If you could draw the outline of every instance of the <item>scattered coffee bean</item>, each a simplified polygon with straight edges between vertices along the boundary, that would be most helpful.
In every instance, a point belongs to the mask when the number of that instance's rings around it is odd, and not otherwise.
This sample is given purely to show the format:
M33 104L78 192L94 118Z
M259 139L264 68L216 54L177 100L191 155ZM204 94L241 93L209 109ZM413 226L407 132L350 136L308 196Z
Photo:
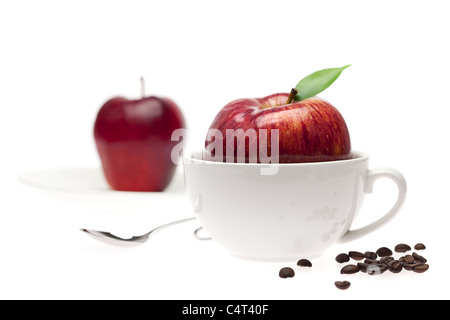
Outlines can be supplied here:
M353 265L351 264L346 266L341 269L341 274L354 274L359 272L359 267L357 265Z
M378 255L378 256L382 257L391 256L393 255L393 253L390 249L386 247L381 247L383 248L379 248L376 252Z
M378 254L376 252L372 252L368 251L366 252L365 252L364 256L366 257L364 258L376 260L378 258Z
M395 247L394 251L400 253L404 253L408 251L411 251L411 247L409 245L405 244L399 244Z
M410 264L404 263L403 266L404 269L408 271L412 271L413 267L410 266Z
M381 247L375 252L368 251L364 253L356 251L350 251L346 253L339 254L335 259L338 263L345 263L350 261L350 258L359 261L364 260L363 262L359 262L355 265L349 264L343 267L340 272L342 274L355 274L359 272L365 273L371 275L378 275L382 274L388 270L396 274L402 272L403 269L417 273L423 273L429 270L429 266L427 263L427 259L415 252L402 256L397 259L393 257L393 253L388 247ZM280 278L291 278L295 276L294 270L288 266L279 271ZM407 244L398 244L393 251L403 253L412 250ZM341 290L345 290L349 288L351 284L347 281L336 281L335 286ZM306 259L300 259L296 264L301 267L312 267L312 263ZM414 250L425 250L425 245L419 243L414 246Z
M429 269L429 265L427 264L423 264L418 266L413 267L413 272L419 273L423 273L427 271Z
M359 269L359 271L363 273L367 273L367 269L369 265L370 267L370 264L364 263L359 262L358 264L357 262L357 265Z
M352 260L360 261L364 259L365 258L363 253L355 251L350 251L348 254L350 258L354 259Z
M335 284L336 287L341 290L347 290L351 285L351 283L347 281L336 281Z
M404 269L410 271L414 269L416 267L422 266L424 264L422 263L404 263L403 265Z
M419 243L415 245L414 249L417 250L425 250L426 248L426 246L424 244L420 243Z
M388 263L389 269L392 273L399 273L403 270L403 266L401 262L397 260L393 260Z
M378 265L379 269L380 268L379 272L381 272L378 274L382 274L388 270L388 267L384 265Z
M339 263L345 263L350 261L350 258L348 254L342 253L337 256L335 260Z
M297 264L298 266L303 267L312 267L312 263L308 260L306 259L302 259L298 261Z
M293 269L289 267L285 267L280 270L279 275L282 278L291 278L295 276L295 273Z
M412 255L413 256L415 261L426 263L427 261L428 260L414 252Z
M380 263L385 264L389 263L391 261L395 259L391 256L385 256L380 259Z
M379 264L380 262L379 260L373 259L366 259L365 258L364 263L369 264Z

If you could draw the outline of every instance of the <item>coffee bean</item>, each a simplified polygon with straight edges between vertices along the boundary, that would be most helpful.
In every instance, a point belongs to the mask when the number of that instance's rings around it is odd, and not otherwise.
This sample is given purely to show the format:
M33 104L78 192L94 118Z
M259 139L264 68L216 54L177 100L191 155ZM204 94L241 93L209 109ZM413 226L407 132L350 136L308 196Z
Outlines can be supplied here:
M282 278L291 278L295 276L295 273L293 269L289 267L285 267L280 270L279 275Z
M372 252L368 251L366 252L365 252L364 256L366 257L364 258L376 260L378 257L377 253L376 252Z
M347 290L351 285L351 283L347 281L336 281L335 284L336 287L341 290Z
M298 266L303 267L312 267L312 263L308 260L306 259L302 259L298 261L297 264Z
M360 252L354 251L350 251L348 254L350 258L353 258L351 259L359 261L364 259L364 254Z
M401 262L397 260L394 260L389 262L389 270L393 273L399 273L403 270L403 266Z
M380 268L380 274L383 274L385 272L389 269L387 266L383 265L378 265Z
M364 263L369 264L379 264L380 262L379 260L373 259L366 259L365 258Z
M424 264L422 263L404 263L403 265L404 269L410 271L414 269L416 267L422 266Z
M394 258L392 250L386 247L381 247L375 252L367 251L363 254L357 251L351 251L346 254L344 253L340 254L336 257L336 261L339 263L349 262L351 258L358 261L365 260L356 264L357 265L351 264L345 265L340 272L342 274L354 274L360 272L372 275L380 275L384 273L388 270L395 274L402 272L403 269L417 273L423 273L429 270L429 266L427 263L427 259L415 252L411 254L406 254L398 258L399 259ZM400 253L404 253L412 250L410 246L406 244L401 243L395 246L394 251ZM350 286L346 281L340 282L339 281L335 283L338 288L342 287L345 291L347 285ZM419 243L413 248L416 250L424 250L426 245Z
M335 260L339 263L345 263L350 261L350 258L348 254L342 253L337 256Z
M387 260L384 264L388 266L388 267L392 267L394 264L399 263L400 263L399 261L394 259L389 259L391 260Z
M413 268L408 265L410 264L404 263L403 266L404 269L408 271L411 271Z
M381 247L383 248L379 248L376 252L380 257L392 256L393 253L389 248L385 247Z
M389 264L387 263L391 261L395 259L391 256L384 256L386 257L382 257L380 260L380 263L385 264Z
M421 256L414 252L412 255L414 257L415 261L426 263L427 262L427 258L426 260L423 256Z
M359 272L359 267L357 265L353 265L351 264L346 266L341 269L341 274L354 274Z
M359 271L363 273L367 273L367 268L371 265L369 264L359 262L358 264L357 262L357 265L359 269Z
M411 250L411 247L409 245L405 244L399 244L395 247L394 251L400 253L404 253Z
M425 250L426 248L426 246L424 244L420 243L419 243L415 245L414 249L417 250Z
M417 273L422 273L426 272L429 268L429 265L427 264L422 264L422 265L414 267L413 268L412 270Z

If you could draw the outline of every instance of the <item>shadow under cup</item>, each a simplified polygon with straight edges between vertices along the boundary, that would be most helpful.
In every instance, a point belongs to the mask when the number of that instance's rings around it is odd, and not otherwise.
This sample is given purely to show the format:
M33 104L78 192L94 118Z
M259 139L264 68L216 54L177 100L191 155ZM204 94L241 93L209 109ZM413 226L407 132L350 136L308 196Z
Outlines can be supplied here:
M234 256L247 259L265 261L291 261L304 257L318 257L334 243L351 240L372 232L386 223L396 215L403 204L406 194L406 180L396 169L382 168L375 170L368 170L369 155L354 151L352 159L337 161L290 164L254 164L215 162L203 160L201 153L185 156L183 160L187 194L197 216L202 225L215 241L224 247ZM362 228L349 231L350 227L362 204L365 193L371 192L373 184L380 177L391 178L397 185L399 190L398 199L390 211L374 222Z

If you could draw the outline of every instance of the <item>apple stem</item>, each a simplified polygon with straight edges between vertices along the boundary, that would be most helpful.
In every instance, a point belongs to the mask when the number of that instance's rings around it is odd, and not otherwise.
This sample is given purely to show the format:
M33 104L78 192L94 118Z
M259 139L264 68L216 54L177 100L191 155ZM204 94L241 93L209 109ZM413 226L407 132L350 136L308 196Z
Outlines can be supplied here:
M142 98L145 98L145 81L144 77L141 76L140 78L141 88L141 94Z
M287 101L286 104L288 104L292 103L294 99L298 92L299 91L294 88L292 88Z

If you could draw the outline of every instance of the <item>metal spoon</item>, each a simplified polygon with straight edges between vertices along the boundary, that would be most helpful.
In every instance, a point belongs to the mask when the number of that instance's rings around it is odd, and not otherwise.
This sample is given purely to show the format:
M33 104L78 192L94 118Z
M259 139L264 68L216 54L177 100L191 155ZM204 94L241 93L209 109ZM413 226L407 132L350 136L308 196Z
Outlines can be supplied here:
M139 236L134 236L128 239L121 238L108 232L99 231L86 229L79 229L86 233L90 236L97 240L111 245L120 246L124 246L126 247L139 245L145 243L154 232L158 231L167 227L196 219L195 217L190 217L192 218L188 218L171 222L160 226L143 235ZM201 240L210 240L207 238L202 238L197 235L198 231L203 227L199 227L194 233L197 238Z

